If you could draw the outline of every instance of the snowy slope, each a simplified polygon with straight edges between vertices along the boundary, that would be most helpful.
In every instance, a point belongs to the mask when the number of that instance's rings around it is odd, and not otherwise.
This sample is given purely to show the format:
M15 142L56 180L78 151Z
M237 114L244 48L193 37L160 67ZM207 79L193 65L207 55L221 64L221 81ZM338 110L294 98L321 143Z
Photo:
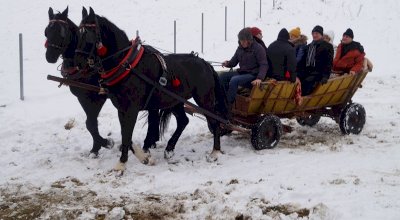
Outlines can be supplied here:
M0 71L0 198L0 218L26 216L48 219L60 218L87 219L106 217L113 219L125 218L162 219L231 219L236 217L259 219L296 219L304 213L311 219L397 219L400 214L400 109L399 66L397 60L400 48L397 43L399 37L400 3L395 0L376 1L368 0L324 1L318 0L278 1L279 9L272 10L272 1L262 1L262 19L258 17L259 1L246 0L246 26L257 26L263 30L264 40L267 44L272 42L281 28L300 27L309 38L311 30L317 23L336 33L334 43L338 44L342 34L349 26L353 29L356 41L360 41L375 66L353 99L364 106L367 112L367 121L361 135L342 136L337 124L329 119L323 119L313 128L300 127L295 120L284 121L295 127L294 132L284 135L277 148L272 150L254 151L247 136L235 133L221 140L224 153L215 164L206 162L205 156L212 148L212 138L204 121L192 117L177 146L175 158L177 163L167 163L163 158L164 138L153 152L158 164L154 166L144 166L131 156L124 176L117 179L111 170L120 157L117 149L101 150L101 159L86 158L92 141L85 127L85 115L76 99L66 87L57 88L57 84L46 80L46 74L58 75L57 65L46 63L43 33L48 21L48 6L61 11L69 4L69 17L76 23L80 23L82 6L92 6L98 14L106 16L133 38L137 29L145 43L173 52L173 21L177 20L177 52L201 51L201 12L205 17L205 41L203 57L207 60L222 61L231 58L237 45L236 34L243 26L243 1L235 0L204 1L164 0L136 1L21 1L0 1L0 45L2 49ZM120 129L115 109L108 100L98 118L101 135L113 138L120 145ZM25 101L19 101L18 33L24 34ZM142 119L137 124L133 137L134 144L142 145L147 128ZM228 42L224 41L224 6L228 6ZM75 120L75 127L66 131L63 125L70 120ZM165 139L172 134L175 124L173 119Z

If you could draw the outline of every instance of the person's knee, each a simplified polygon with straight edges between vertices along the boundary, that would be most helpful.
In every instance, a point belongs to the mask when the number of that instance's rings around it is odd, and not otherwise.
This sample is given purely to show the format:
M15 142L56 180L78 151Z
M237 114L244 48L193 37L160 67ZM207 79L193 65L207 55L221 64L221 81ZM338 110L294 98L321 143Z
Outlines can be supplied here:
M229 85L230 89L232 87L238 87L240 80L238 77L234 77L230 80Z

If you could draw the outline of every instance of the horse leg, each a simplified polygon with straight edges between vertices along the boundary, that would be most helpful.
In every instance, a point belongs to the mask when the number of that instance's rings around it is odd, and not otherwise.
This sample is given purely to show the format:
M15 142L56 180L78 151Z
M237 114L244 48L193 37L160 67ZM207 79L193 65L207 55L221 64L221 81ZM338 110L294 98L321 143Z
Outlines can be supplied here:
M143 151L140 147L132 146L132 136L134 128L137 118L139 110L130 107L127 111L123 111L119 110L118 113L120 123L121 127L122 142L121 149L121 156L118 164L116 165L115 170L123 172L125 169L125 165L128 160L128 153L130 149L142 164L149 164L149 159L147 155Z
M220 137L221 130L220 129L220 122L212 118L207 116L207 122L209 123L214 135L214 143L212 152L207 156L207 160L210 162L216 161L218 158L219 154L221 154ZM214 104L215 95L214 97L214 91L209 91L204 94L205 95L201 95L195 94L193 97L196 102L199 106L208 110L215 113Z
M99 151L101 147L109 148L113 148L114 142L111 138L107 139L105 139L99 134L98 127L98 123L97 119L100 112L106 100L106 97L100 96L96 96L96 98L89 98L88 96L84 95L85 96L78 97L78 99L82 107L86 114L87 119L86 122L86 127L87 129L90 133L93 139L93 144L92 148L90 152L97 156Z
M213 130L214 139L214 143L212 152L207 156L207 160L210 162L213 162L217 160L219 155L220 154L222 153L220 145L220 139L221 133L220 122L212 118L208 117L207 116L207 121L210 125L212 132Z
M189 122L189 120L185 112L183 103L179 103L178 105L174 106L172 110L177 122L177 127L171 138L169 140L166 148L164 152L164 157L165 159L169 159L173 157L174 153L175 146L181 135L183 131Z
M156 143L159 139L159 121L160 119L159 110L148 110L148 129L146 137L144 141L143 150L145 152L149 152L149 149L154 146L156 145Z

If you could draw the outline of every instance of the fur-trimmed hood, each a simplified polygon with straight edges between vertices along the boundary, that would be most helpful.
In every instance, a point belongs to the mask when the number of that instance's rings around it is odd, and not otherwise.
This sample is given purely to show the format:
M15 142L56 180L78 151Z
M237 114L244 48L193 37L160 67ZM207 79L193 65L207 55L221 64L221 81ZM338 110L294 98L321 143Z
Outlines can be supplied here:
M291 42L296 46L301 45L305 45L307 44L307 40L308 40L307 36L301 34L299 38L292 40L289 41Z

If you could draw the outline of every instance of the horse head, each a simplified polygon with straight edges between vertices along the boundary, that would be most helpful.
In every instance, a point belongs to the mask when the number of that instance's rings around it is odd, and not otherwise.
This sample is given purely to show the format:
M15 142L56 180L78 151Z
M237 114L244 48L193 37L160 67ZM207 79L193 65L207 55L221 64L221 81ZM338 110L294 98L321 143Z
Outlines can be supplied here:
M94 10L90 6L89 13L83 6L82 13L82 20L79 27L78 36L78 44L75 53L75 63L80 70L88 67L88 66L97 70L106 68L113 65L109 62L105 64L102 59L113 54L122 48L129 46L129 41L125 33L105 18L95 14ZM107 61L111 61L114 59L110 59Z
M76 47L73 45L71 45L74 39L75 33L77 29L76 25L71 22L68 18L68 7L61 13L54 14L52 8L50 7L48 12L49 16L49 23L45 30L46 41L45 45L46 49L46 60L50 63L56 63L61 54L64 58L68 56L72 58L74 55L74 49L67 50L71 47Z

